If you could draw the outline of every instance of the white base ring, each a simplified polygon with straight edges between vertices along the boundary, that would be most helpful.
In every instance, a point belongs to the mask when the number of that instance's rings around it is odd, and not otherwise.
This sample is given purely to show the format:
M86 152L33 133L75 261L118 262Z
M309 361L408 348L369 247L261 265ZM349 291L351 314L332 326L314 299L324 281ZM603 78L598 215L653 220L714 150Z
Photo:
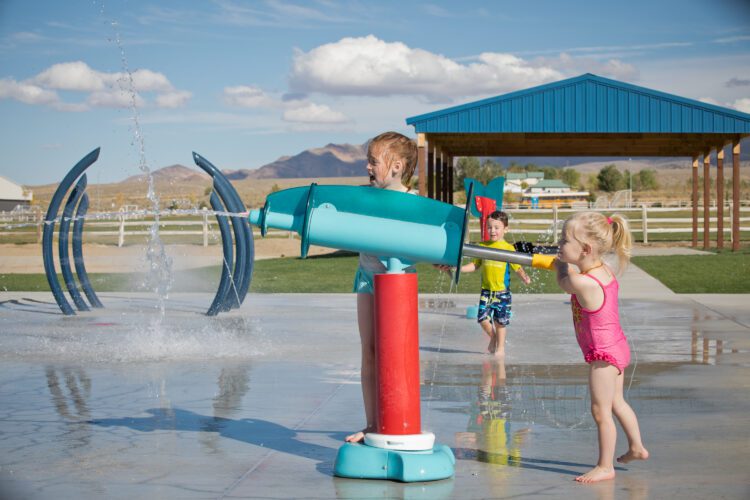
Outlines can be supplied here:
M423 432L419 434L401 435L392 435L373 433L369 433L365 434L364 443L367 445L383 449L388 449L406 451L423 451L433 449L435 440L434 434L430 432Z

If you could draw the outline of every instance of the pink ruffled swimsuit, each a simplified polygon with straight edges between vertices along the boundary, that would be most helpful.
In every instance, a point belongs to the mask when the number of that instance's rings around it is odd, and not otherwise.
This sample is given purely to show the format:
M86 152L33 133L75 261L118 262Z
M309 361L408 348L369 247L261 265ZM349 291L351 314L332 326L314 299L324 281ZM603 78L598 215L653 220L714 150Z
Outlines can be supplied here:
M630 351L627 339L620 325L618 305L618 296L619 284L614 276L610 284L604 285L594 276L586 275L598 283L604 294L604 299L600 308L594 311L584 309L580 304L575 295L571 295L571 300L574 326L578 343L583 353L585 361L589 363L598 360L604 361L615 366L622 373L630 360Z

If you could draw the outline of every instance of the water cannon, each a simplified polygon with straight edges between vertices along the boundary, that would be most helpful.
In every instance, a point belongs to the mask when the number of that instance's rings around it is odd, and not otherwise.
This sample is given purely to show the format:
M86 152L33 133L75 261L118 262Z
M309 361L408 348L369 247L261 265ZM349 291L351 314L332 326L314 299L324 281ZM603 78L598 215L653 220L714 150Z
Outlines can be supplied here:
M397 273L417 262L456 267L454 278L458 283L462 256L501 261L545 269L553 269L554 255L524 253L490 248L464 243L468 229L469 203L465 209L429 198L364 186L312 185L275 192L269 195L262 209L249 212L250 223L259 227L263 237L272 228L296 232L301 238L301 257L306 258L310 244L343 250L380 256L389 273Z
M249 221L260 228L261 235L265 236L269 228L296 232L301 238L301 257L306 258L310 244L378 256L387 272L374 275L373 309L375 330L376 416L376 431L365 434L364 443L346 443L340 447L334 466L334 474L341 477L373 479L386 479L408 482L439 480L454 476L455 457L449 447L435 443L434 433L421 431L417 274L404 272L406 268L418 262L455 267L454 280L458 282L463 255L549 269L553 267L554 256L539 254L533 255L484 247L465 243L471 204L464 209L438 201L405 193L368 187L320 185L313 184L308 187L297 187L269 194L262 209L249 212ZM470 187L468 199L472 200Z

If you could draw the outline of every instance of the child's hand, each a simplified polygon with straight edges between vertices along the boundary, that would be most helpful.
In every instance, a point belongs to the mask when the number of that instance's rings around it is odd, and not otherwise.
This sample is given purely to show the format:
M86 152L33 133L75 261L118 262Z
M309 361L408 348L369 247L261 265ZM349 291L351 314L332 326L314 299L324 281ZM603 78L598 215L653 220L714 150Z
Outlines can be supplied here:
M453 267L447 265L433 264L433 267L443 272L450 274L448 275L452 275Z
M521 278L525 285L529 285L531 284L531 280L530 276L526 275L525 275Z
M554 267L555 265L556 270L560 270L567 271L568 269L568 265L567 263L562 261L562 260L558 258L553 261Z

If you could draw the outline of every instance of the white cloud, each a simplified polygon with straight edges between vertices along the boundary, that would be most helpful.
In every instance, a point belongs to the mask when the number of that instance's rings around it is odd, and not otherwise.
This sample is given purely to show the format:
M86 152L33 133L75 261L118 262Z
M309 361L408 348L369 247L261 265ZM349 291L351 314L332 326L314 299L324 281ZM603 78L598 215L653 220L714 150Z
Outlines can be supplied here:
M31 80L35 83L46 88L62 90L81 91L96 91L105 88L105 74L96 71L92 69L85 63L81 61L55 64L46 70L40 73Z
M272 95L257 86L251 85L239 85L241 86L225 87L222 96L224 103L231 107L246 108L259 110L264 109L273 109L284 110L281 117L283 121L296 124L313 125L325 125L349 123L349 120L345 114L335 110L324 104L319 104L308 101L302 97L296 96L286 98Z
M254 108L262 108L275 107L279 105L278 100L270 96L260 88L255 86L234 86L225 88L222 95L224 103L231 107Z
M698 101L713 105L719 106L723 106L720 102L713 98L709 97L702 97L698 99Z
M317 92L336 95L364 95L375 96L398 95L417 95L432 100L448 101L461 97L486 94L496 94L540 84L565 77L562 72L548 65L535 63L507 53L482 53L471 62L463 64L449 58L420 49L411 48L400 42L386 42L370 35L362 38L345 38L333 43L322 45L307 52L296 50L289 84L294 92Z
M565 53L561 53L558 57L550 58L543 57L534 60L537 65L554 69L566 75L577 75L585 73L590 73L619 80L632 81L638 79L639 73L635 67L620 60L613 58L606 60L602 60L591 57L575 57Z
M130 73L120 72L107 73L94 70L82 61L55 64L28 80L19 82L12 79L0 80L0 98L8 98L34 105L46 105L61 111L84 111L92 106L113 108L130 107L134 101L138 107L146 106L146 100L140 93L154 92L158 94L155 99L155 106L160 107L171 108L184 106L193 95L189 92L176 89L164 74L147 69L139 69ZM63 102L57 90L88 94L82 102Z
M88 97L86 102L91 106L95 107L112 108L128 108L134 105L139 108L144 106L145 102L137 93L133 93L125 90L117 89L111 89L111 90L92 92Z
M175 90L174 88L165 75L146 69L139 69L131 73L133 85L136 91L142 92L151 91L163 92ZM122 73L115 73L110 76L116 76L118 81L121 81L126 76Z
M312 124L336 124L345 123L349 121L347 117L342 113L334 110L325 105L312 103L306 103L304 105L286 110L283 115L283 120L289 122Z
M739 36L734 36L714 39L713 42L720 44L728 44L747 41L750 40L750 35L737 35Z
M42 88L42 87L28 83L18 82L14 80L5 78L0 80L0 98L13 99L28 104L53 105L59 102L59 97L56 92Z
M741 98L734 101L731 105L734 108L742 112L746 113L750 113L750 98Z
M179 108L185 106L192 96L192 93L187 91L173 91L157 95L155 101L158 108Z

